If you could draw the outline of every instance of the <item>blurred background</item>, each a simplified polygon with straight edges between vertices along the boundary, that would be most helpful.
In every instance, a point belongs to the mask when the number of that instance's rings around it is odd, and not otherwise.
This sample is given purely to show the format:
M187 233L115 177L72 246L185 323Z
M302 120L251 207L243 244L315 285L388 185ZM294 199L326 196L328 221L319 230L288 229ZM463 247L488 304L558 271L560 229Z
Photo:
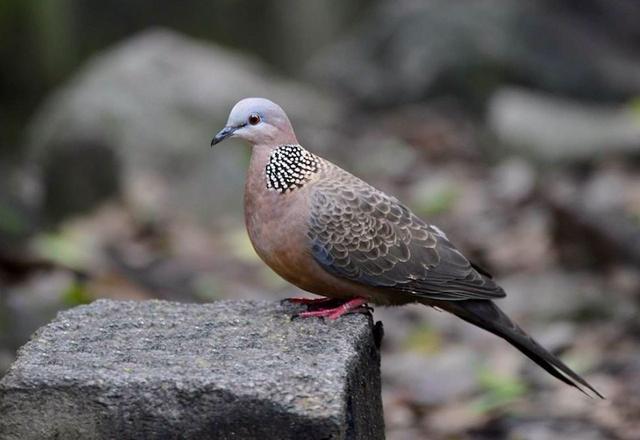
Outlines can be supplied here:
M386 328L382 360L385 417L388 439L637 439L640 431L640 28L640 3L634 0L423 0L331 0L325 1L169 0L1 0L0 9L0 377L33 331L53 318L57 311L100 298L211 301L226 298L280 298L300 294L259 262L245 235L241 209L243 179L250 153L248 147L232 140L211 151L209 144L235 102L245 96L265 96L281 104L290 115L302 144L404 201L422 217L440 226L467 255L493 272L509 294L500 306L607 396L606 402L593 401L554 380L506 343L445 314L419 306L374 311Z

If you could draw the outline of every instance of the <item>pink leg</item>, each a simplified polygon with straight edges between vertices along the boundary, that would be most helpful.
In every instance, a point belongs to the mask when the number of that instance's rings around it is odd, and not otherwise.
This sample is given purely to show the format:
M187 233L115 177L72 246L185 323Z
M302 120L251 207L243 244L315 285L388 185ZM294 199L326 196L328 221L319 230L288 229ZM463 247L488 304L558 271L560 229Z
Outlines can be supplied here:
M333 298L323 297L318 298L296 297L291 297L293 298L288 298L283 301L289 302L294 304L313 305L321 304L333 301L337 301Z
M300 313L296 316L302 318L313 317L324 317L330 320L334 320L338 318L343 315L360 308L366 304L366 300L363 298L356 298L349 300L337 307L333 308L328 308L319 310L303 312Z

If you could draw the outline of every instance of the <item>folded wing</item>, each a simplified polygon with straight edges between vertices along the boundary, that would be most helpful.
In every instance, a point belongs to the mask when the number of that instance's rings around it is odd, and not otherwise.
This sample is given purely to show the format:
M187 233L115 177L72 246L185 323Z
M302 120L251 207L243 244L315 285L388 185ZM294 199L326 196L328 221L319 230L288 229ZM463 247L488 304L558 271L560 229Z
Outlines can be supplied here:
M440 230L427 224L396 199L385 194L352 175L336 167L332 171L332 178L322 179L315 184L310 197L310 217L308 221L308 237L311 241L311 251L316 261L331 274L372 287L384 288L436 300L494 299L506 296L504 291L489 277L479 271L454 247Z

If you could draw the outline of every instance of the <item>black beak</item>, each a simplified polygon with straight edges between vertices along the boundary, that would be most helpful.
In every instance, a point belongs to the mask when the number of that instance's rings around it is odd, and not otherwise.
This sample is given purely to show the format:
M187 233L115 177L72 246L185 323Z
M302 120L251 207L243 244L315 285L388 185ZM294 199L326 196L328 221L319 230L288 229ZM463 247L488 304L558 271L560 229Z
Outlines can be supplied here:
M220 132L218 132L212 140L211 143L211 147L221 142L232 135L238 127L232 127L228 126L223 128Z

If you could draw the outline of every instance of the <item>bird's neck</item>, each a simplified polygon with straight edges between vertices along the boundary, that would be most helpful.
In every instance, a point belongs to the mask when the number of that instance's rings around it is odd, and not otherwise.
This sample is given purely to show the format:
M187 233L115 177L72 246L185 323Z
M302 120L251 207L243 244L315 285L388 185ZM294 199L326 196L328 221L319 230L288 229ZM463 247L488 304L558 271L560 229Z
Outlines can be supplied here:
M249 173L253 180L257 175L260 181L246 182L252 185L263 185L264 189L278 193L285 193L301 188L319 171L321 164L320 159L299 145L295 144L286 144L275 147L256 144L253 148Z
M270 155L274 148L272 146L259 144L257 145L253 145L249 168L249 173L254 175L259 174L263 176L264 174L264 170L269 160Z

